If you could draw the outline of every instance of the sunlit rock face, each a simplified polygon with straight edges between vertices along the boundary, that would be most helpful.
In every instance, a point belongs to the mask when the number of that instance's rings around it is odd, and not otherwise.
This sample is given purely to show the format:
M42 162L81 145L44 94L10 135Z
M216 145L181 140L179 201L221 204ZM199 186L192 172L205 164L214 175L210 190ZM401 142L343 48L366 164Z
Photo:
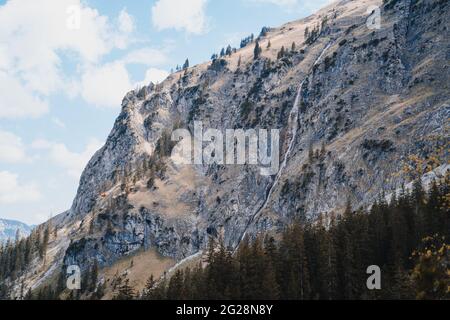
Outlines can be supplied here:
M113 264L119 259L140 249L154 248L162 254L180 260L205 248L210 237L221 237L229 247L236 247L245 235L252 237L262 231L281 229L294 219L311 220L322 214L341 213L348 199L354 208L368 206L383 193L390 194L415 177L403 168L413 166L413 158L436 158L430 169L435 176L445 174L442 165L448 163L449 75L448 31L449 5L448 1L390 1L384 6L381 1L339 1L311 16L270 30L258 39L263 53L254 60L254 42L227 56L172 74L159 85L151 85L127 94L122 103L122 110L106 143L93 157L85 169L71 209L51 221L60 227L64 239L52 243L60 253L54 255L56 265L77 264L85 268L96 260L104 266ZM212 128L224 132L228 129L280 129L280 172L271 176L262 175L257 165L196 164L181 165L173 162L170 156L173 146L170 137L174 129L187 128L193 134L195 121L201 121L204 128ZM379 29L368 26L368 6L380 6L381 24ZM310 36L317 25L320 31ZM310 33L304 38L307 26Z

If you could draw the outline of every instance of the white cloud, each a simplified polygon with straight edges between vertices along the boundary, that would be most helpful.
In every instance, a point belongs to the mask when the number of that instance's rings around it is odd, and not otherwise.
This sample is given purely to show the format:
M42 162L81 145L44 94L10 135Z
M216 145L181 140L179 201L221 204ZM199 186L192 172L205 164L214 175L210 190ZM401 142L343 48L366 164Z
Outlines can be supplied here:
M121 102L126 92L132 89L132 86L129 75L124 63L115 63L107 64L100 67L90 67L82 77L81 84L81 94L86 101L98 107L120 107Z
M40 150L47 149L51 148L52 144L52 143L47 140L43 139L38 139L34 141L33 142L31 146L32 146L32 148Z
M167 57L163 51L151 48L142 48L130 52L122 59L123 63L130 64L141 64L149 66L153 66L160 65L167 62Z
M40 199L41 195L38 188L35 183L23 184L19 183L17 175L7 171L0 171L0 204L9 204L29 202L36 201Z
M36 149L49 151L47 155L50 160L57 165L66 170L67 174L73 178L78 179L88 162L97 150L98 150L102 147L102 143L95 139L91 139L85 147L83 151L79 153L71 151L62 143L55 143L44 139L33 141L32 147Z
M124 9L120 12L119 16L118 21L119 19L119 28L122 32L126 33L130 33L134 31L135 27L135 25L133 17L127 13L126 9Z
M105 16L100 15L97 11L78 0L11 0L0 6L0 118L38 117L49 111L48 98L54 92L65 92L69 97L73 98L79 95L87 102L97 107L119 107L122 99L126 92L132 89L133 85L126 67L129 64L140 64L153 67L167 62L167 58L163 50L143 48L132 51L116 61L103 64L98 62L114 48L125 49L133 40L132 32L136 29L134 19L125 8L121 10L116 20L112 22ZM77 64L76 72L65 74L61 63L70 59ZM58 119L50 119L56 125L62 127L65 125ZM161 73L157 75L153 69L152 79L161 79Z
M95 61L102 55L107 53L113 46L109 39L111 33L107 17L99 15L97 11L81 4L79 0L18 0L10 1L0 7L0 39L2 50L9 58L7 69L13 71L24 80L27 86L40 93L47 94L57 88L60 77L59 65L61 61L57 51L62 50L72 51L77 54L84 60ZM79 6L80 24L78 29L72 29L68 27L68 21L72 14L66 10L72 6Z
M207 0L158 0L152 8L152 17L153 25L159 30L170 29L183 30L188 33L201 34L205 32L207 28L207 19L205 11L206 9Z
M130 43L136 42L131 34L135 29L135 25L134 18L127 12L125 8L121 10L117 19L117 28L119 32L111 32L110 39L114 45L116 47L120 49L126 49Z
M166 79L169 74L167 71L160 69L154 68L150 68L146 71L145 78L142 82L138 83L139 86L146 86L151 82L155 83L153 84L160 83Z
M257 3L268 3L273 4L284 7L291 7L295 5L300 1L296 0L249 0L249 1Z
M0 118L5 118L34 117L40 116L48 111L48 105L46 101L34 95L31 91L27 89L15 78L0 70Z
M22 142L21 138L12 133L5 131L0 131L0 162L11 163L17 163L27 161L26 157L25 148Z
M51 119L52 123L61 128L65 128L66 126L64 122L62 120L55 116L54 115Z
M116 23L112 23L106 16L99 15L98 11L77 0L9 0L4 5L0 5L0 118L11 118L35 116L43 115L48 109L46 97L59 90L66 91L70 95L74 94L73 86L66 85L77 81L78 75L67 75L63 73L62 63L68 56L81 66L95 64L106 54L114 48L125 49L132 39L130 34L134 29L133 18L127 13L125 9L120 12Z
M120 107L123 98L127 92L139 85L147 84L151 81L155 83L164 80L168 75L167 71L156 68L149 68L146 72L145 80L143 82L133 83L127 70L126 66L129 64L139 64L147 66L155 66L163 64L167 61L167 57L163 51L151 48L142 48L130 52L123 58L101 66L93 66L87 67L81 79L81 84L80 89L82 97L89 103L98 107L109 108L115 108Z

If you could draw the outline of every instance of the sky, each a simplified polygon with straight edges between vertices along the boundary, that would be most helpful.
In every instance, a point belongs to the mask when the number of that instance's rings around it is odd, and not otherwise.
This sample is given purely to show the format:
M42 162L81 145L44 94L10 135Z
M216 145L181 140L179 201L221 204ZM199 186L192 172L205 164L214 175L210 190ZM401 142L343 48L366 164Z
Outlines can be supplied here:
M229 44L238 48L241 39L252 33L258 35L263 26L275 27L287 22L305 17L331 1L325 0L83 0L0 0L0 218L19 220L29 224L37 224L70 208L77 189L80 176L89 159L104 143L120 111L122 98L129 91L143 85L160 82L188 57L191 65L209 60L211 55Z

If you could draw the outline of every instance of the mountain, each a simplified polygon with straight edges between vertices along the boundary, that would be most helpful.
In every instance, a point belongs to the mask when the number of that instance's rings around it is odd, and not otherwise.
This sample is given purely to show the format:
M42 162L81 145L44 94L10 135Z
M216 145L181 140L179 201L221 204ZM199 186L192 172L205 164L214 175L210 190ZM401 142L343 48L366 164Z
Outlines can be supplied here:
M445 175L449 168L449 41L448 32L449 2L425 0L356 1L342 0L333 3L310 17L265 30L257 39L230 54L172 74L160 84L152 84L128 93L122 101L122 110L105 144L92 158L83 172L76 196L70 209L45 224L57 228L56 236L51 234L45 264L31 264L24 286L36 289L70 265L78 265L85 273L96 263L101 269L101 277L108 277L119 264L141 284L152 271L155 276L198 258L207 246L209 237L222 238L227 246L235 249L246 235L250 237L268 230L276 233L293 220L314 220L320 215L343 212L348 200L354 208L368 207L383 194L392 194L419 176L424 180ZM195 121L224 133L229 129L279 129L279 166L273 175L263 174L258 165L195 164L179 165L170 156L175 147L170 138L173 130L187 128L193 134ZM370 6L379 6L381 13L381 24L379 30L369 25ZM257 41L261 51L255 50Z
M21 222L13 220L0 219L0 243L5 242L9 239L13 241L16 237L17 230L19 230L19 233L20 237L25 237L29 235L30 234L33 227Z

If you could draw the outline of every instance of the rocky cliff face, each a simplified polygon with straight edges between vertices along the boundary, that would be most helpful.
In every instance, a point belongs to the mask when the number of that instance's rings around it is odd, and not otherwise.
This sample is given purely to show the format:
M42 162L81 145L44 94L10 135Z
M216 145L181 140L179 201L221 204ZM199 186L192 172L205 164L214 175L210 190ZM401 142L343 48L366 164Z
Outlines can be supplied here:
M221 236L229 246L237 246L244 235L252 236L263 230L277 230L293 219L313 219L320 214L339 213L349 198L354 207L367 206L383 192L390 193L413 178L406 169L419 165L414 159L435 159L424 166L427 171L449 163L449 50L448 21L450 13L448 1L415 0L365 1L339 1L307 18L272 29L258 39L262 50L261 57L254 59L254 42L230 55L171 75L161 84L148 86L127 94L122 103L122 111L104 147L95 154L83 173L77 195L70 210L54 219L66 240L55 240L52 246L60 253L54 255L54 265L78 264L85 268L96 260L104 267L142 248L156 248L161 254L180 260L205 248L209 236ZM175 128L188 128L193 132L193 121L202 121L205 128L225 129L280 129L280 170L277 175L265 176L256 165L178 165L169 158L173 146L169 137ZM372 29L367 26L367 8L372 5L381 7L381 29ZM305 29L314 30L318 25L321 31L305 39ZM287 49L277 58L281 46Z

